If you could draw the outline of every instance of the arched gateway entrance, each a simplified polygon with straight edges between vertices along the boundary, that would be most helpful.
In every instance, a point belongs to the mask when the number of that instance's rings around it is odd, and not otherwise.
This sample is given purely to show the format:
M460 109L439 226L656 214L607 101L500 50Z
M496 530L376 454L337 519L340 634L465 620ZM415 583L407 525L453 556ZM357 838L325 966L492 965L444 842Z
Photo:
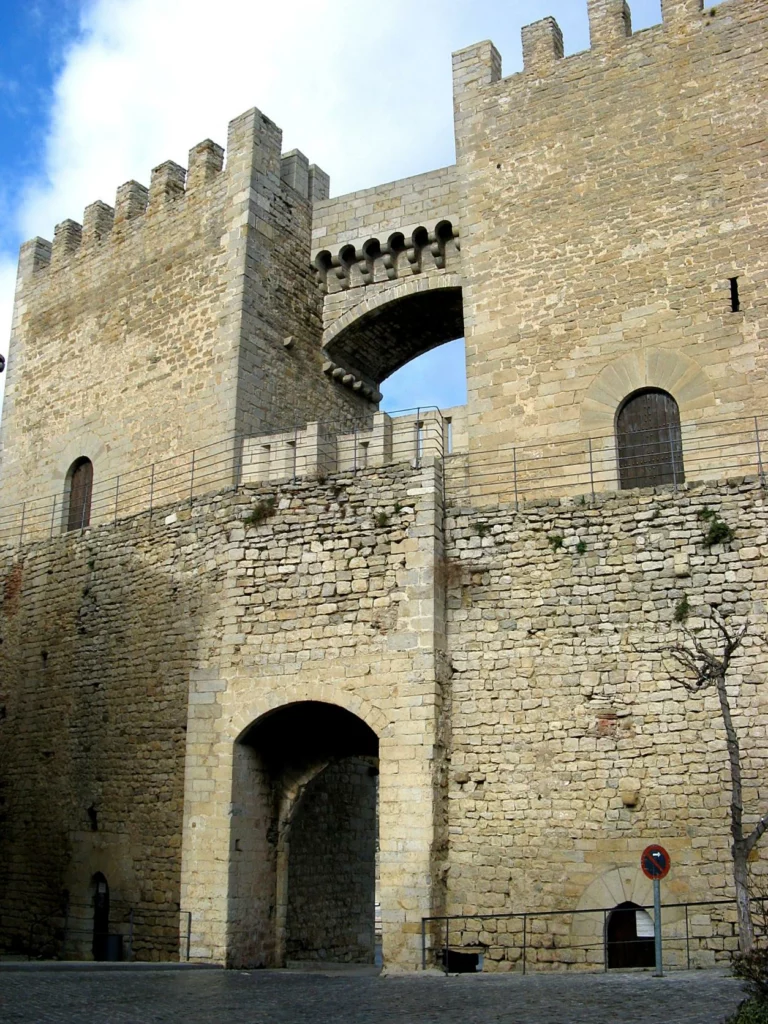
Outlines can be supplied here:
M376 876L378 738L371 728L351 712L332 704L306 701L283 706L259 718L240 736L234 748L228 930L229 961L236 966L279 966L298 960L373 963L375 954L374 915Z

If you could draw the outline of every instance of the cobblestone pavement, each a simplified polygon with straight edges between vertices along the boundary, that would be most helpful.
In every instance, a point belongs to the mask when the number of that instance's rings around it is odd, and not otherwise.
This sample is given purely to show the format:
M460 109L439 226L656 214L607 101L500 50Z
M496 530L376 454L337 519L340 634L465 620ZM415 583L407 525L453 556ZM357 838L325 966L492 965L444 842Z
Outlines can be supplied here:
M719 972L677 974L661 980L646 974L445 977L426 975L380 977L289 972L187 971L50 971L0 971L0 1021L42 1024L235 1024L416 1024L634 1024L716 1024L735 1008L742 995L739 983Z

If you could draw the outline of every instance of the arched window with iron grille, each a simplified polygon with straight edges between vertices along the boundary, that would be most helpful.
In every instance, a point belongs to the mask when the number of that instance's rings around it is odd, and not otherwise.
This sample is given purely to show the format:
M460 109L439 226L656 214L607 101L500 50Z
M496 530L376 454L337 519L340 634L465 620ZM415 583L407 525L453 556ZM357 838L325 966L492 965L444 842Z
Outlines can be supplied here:
M68 481L68 496L67 531L79 530L87 527L90 523L92 493L93 489L93 463L86 457L81 457L73 463L67 475Z
M616 426L620 488L625 489L671 484L678 485L685 481L679 408L673 396L662 389L647 388L634 393L624 400L617 413Z

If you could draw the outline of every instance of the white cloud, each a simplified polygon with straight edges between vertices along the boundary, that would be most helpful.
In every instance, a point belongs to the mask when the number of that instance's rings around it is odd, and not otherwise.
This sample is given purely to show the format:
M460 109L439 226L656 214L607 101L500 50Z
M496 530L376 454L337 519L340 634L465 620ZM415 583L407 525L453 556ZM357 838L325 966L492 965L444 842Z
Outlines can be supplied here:
M69 50L56 86L42 175L26 183L17 219L19 238L52 237L53 225L66 218L81 219L83 207L98 198L113 204L116 186L131 178L148 183L150 169L168 158L185 165L189 147L209 136L224 145L227 121L255 104L284 129L284 149L299 148L329 173L336 194L453 162L450 51L491 36L505 55L505 72L515 71L520 58L519 25L551 13L559 17L570 51L586 45L586 0L425 0L351 5L327 0L288 0L282 4L255 0L111 0L93 0L84 12L81 39ZM14 271L0 262L0 351L6 352ZM648 8L654 21L659 0L637 0L633 8Z
M56 90L44 181L30 183L21 212L24 234L50 234L52 224L68 215L78 219L83 206L97 198L112 202L116 186L132 176L146 183L151 167L168 158L185 163L189 146L209 136L224 144L227 120L255 104L283 128L285 149L297 147L332 173L336 191L375 182L409 163L420 169L452 159L449 52L451 19L443 17L445 0L423 0L419 5L377 4L355 6L295 0L282 4L221 0L215 5L194 0L181 7L176 0L99 0L87 15L85 39L71 50ZM428 51L420 54L424 38L430 38Z

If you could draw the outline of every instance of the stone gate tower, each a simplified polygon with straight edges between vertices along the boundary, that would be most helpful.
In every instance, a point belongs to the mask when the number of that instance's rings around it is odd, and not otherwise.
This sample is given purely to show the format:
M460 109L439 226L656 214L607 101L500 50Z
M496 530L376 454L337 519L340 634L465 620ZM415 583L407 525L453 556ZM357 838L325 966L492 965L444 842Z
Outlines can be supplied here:
M612 914L639 913L648 896L637 859L647 842L663 840L673 856L675 902L726 900L697 917L693 961L709 965L733 947L723 735L714 703L681 701L656 646L686 617L706 638L711 606L749 629L734 667L733 701L742 736L746 820L765 812L765 652L755 638L766 627L768 534L764 460L768 447L768 207L765 201L768 0L662 0L663 24L633 34L626 0L587 0L592 48L568 57L553 18L523 28L523 70L503 78L499 52L487 40L453 55L456 165L331 199L326 175L297 152L280 155L280 130L255 109L231 122L227 151L208 141L192 149L187 171L170 162L119 189L114 210L102 203L22 247L3 422L0 524L0 944L65 955L96 956L106 932L132 941L131 956L270 966L305 959L372 960L378 901L384 963L409 970L459 950L501 971L521 965L521 935L505 912L557 910L534 934L526 963L595 967L613 942ZM392 418L378 410L381 382L417 355L460 336L466 337L468 406ZM665 919L671 950L682 935L682 911ZM431 919L452 915L447 941Z

